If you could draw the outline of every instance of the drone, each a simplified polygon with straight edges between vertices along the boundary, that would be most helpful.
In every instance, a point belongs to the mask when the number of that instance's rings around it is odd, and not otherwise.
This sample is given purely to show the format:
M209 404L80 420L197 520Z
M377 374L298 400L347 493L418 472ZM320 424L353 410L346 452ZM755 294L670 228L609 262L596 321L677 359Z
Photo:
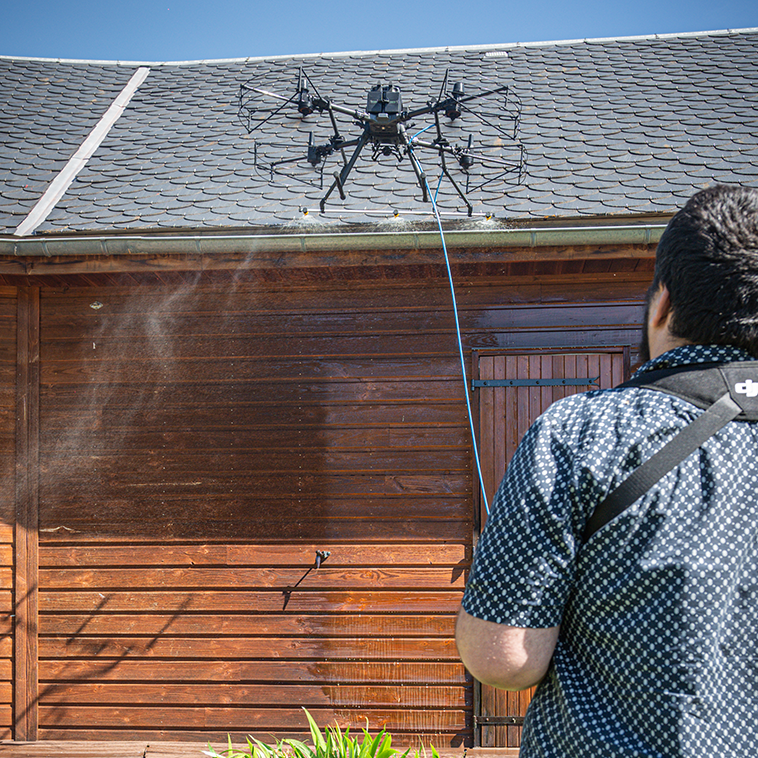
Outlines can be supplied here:
M378 83L367 92L365 110L347 107L322 96L307 73L301 67L296 76L294 89L287 96L253 82L241 83L238 98L238 115L247 132L260 137L253 144L255 168L272 180L279 175L324 189L324 171L328 164L338 161L338 170L332 171L332 180L320 201L321 213L334 190L345 201L348 180L364 150L370 150L373 162L391 158L410 164L424 202L429 202L429 182L416 152L436 154L441 175L449 181L471 216L474 207L466 194L501 181L521 182L525 156L524 146L515 139L521 112L521 102L506 84L469 94L463 81L451 82L449 70L445 75L436 98L417 108L404 107L401 89L394 84ZM329 130L323 141L314 139L313 121L323 114L329 118ZM446 137L451 127L460 132L463 121L471 122L463 131L461 144ZM286 118L298 120L294 134L286 135ZM358 133L347 137L345 120ZM474 109L473 103L484 103L486 108ZM308 134L307 143L303 144L306 130ZM457 179L450 170L458 171ZM267 132L272 138L265 142Z

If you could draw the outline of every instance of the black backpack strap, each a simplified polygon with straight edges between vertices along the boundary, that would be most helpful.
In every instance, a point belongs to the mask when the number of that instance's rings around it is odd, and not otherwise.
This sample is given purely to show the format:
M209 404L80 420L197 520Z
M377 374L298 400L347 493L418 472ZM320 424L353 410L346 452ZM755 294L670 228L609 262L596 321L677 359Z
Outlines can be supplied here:
M675 369L663 370L638 377L620 387L646 387L673 394L707 410L685 427L661 449L631 474L597 506L587 522L583 536L583 543L587 542L598 530L614 519L726 424L734 419L758 420L758 362L739 362L732 364L718 364L711 366L691 366L679 371Z
M638 468L602 501L596 508L587 523L583 537L583 542L587 542L597 531L619 515L646 492L666 474L673 469L726 424L737 417L741 411L740 405L735 404L728 391L697 418L689 424L661 449Z

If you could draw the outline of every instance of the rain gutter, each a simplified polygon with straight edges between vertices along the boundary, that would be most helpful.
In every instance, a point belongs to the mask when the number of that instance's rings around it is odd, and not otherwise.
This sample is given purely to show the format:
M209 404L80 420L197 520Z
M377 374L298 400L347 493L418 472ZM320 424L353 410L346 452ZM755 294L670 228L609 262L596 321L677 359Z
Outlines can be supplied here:
M275 234L175 234L75 236L18 238L10 237L0 238L0 256L32 257L89 256L190 255L210 256L225 254L350 252L388 250L416 250L441 248L439 233L435 231L352 232ZM447 248L454 249L567 247L571 246L656 245L665 227L665 222L625 225L542 227L482 230L452 230L444 232Z

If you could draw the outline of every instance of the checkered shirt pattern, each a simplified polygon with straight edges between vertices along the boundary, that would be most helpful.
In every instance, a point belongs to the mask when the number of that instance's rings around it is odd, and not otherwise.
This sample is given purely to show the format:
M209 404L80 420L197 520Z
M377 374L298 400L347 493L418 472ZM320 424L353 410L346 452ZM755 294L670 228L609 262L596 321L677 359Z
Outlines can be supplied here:
M581 538L587 518L604 497L702 411L684 400L645 387L586 392L556 402L530 427L507 470L477 549L463 602L464 609L474 617L512 626L545 628L561 625L559 640L547 676L539 686L526 717L520 754L523 758L630 757L746 758L758 751L758 424L732 421L582 546ZM689 364L751 360L751 355L730 346L679 346L641 367L640 372Z

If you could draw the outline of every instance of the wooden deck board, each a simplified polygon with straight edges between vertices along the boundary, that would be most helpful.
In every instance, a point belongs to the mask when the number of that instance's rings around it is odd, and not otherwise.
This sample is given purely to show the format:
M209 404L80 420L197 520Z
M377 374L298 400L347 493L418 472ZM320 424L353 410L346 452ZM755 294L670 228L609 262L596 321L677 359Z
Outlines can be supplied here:
M59 758L146 758L149 746L145 741L129 742L100 742L54 741L18 742L2 741L0 745L0 751L4 758ZM190 751L177 745L177 751L171 755L183 755L187 758L202 755L202 746L195 742ZM167 756L167 753L156 753L155 755Z
M24 742L0 741L0 753L5 758L203 758L206 746L199 742L162 742L131 741L127 742L105 741L48 741ZM467 750L461 749L439 750L440 758L463 758L464 754L468 758L518 758L518 748L471 748ZM222 750L226 745L213 743L215 749Z

